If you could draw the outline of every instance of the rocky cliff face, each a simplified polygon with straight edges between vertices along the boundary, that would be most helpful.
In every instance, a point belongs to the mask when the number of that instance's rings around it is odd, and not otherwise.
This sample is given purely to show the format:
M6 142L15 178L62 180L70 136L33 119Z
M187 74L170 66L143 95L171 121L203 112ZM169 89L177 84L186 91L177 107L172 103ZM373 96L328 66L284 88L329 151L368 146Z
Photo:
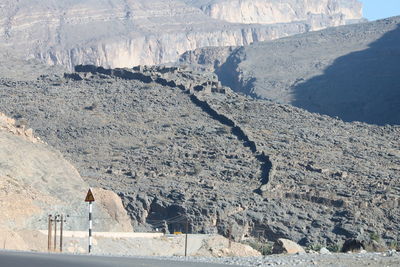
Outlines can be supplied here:
M0 46L3 52L17 53L24 58L35 58L50 64L61 64L71 68L75 65L83 63L114 67L131 66L141 64L155 64L175 61L185 51L207 46L245 45L254 42L274 39L311 30L344 24L353 19L361 19L360 5L357 1L351 0L312 2L274 1L212 1L181 1L175 0L166 2L161 0L143 1L124 0L98 1L87 0L78 2L73 0L53 1L18 1L0 0ZM240 15L235 13L241 10Z
M203 3L200 7L204 13L213 18L234 23L258 23L263 24L286 23L297 21L307 21L312 30L324 28L329 25L334 26L342 25L355 19L357 20L362 17L362 4L356 0L304 0L300 1L288 0L281 1L275 0L235 0L231 1L227 0L220 0L218 1L208 1L208 3Z
M66 230L85 230L87 226L87 206L83 200L89 186L80 176L75 168L65 160L61 153L55 150L33 135L32 129L26 128L26 121L10 119L0 112L0 211L2 215L0 221L1 242L9 249L25 249L35 246L29 237L34 231L47 229L47 215L52 214L60 214L69 215L64 226ZM110 191L96 189L95 194L98 198L93 213L100 219L94 219L94 225L98 230L109 231L133 231L130 221L117 195Z

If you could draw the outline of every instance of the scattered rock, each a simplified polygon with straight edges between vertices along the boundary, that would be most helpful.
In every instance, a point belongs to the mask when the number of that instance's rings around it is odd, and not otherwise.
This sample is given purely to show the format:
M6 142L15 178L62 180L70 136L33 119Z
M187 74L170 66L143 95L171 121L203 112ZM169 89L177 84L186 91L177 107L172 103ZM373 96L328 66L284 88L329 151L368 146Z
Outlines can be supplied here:
M136 229L150 230L159 227L160 222L176 216L186 216L194 220L189 225L192 231L197 232L226 234L229 227L228 221L234 221L234 237L237 241L244 236L259 236L255 229L264 229L264 238L275 240L284 236L305 245L315 243L340 242L345 238L357 237L361 226L353 222L363 222L363 227L372 228L389 236L397 236L398 200L395 196L400 190L396 187L383 188L391 184L398 171L395 167L399 159L386 153L396 148L400 130L395 126L380 127L358 123L348 123L311 113L289 106L282 107L271 102L256 100L232 93L195 92L185 87L206 83L218 85L213 74L189 71L169 70L159 66L137 68L141 75L130 75L137 70L126 69L117 71L94 67L91 72L82 72L83 81L70 81L48 75L33 81L15 81L0 78L0 84L4 84L0 104L1 109L12 117L21 113L21 105L31 128L48 143L58 149L74 162L85 180L94 187L106 188L119 193ZM318 171L306 171L304 162L320 169L329 169L332 175ZM185 224L173 221L168 223L169 230L184 229ZM92 112L84 112L82 108L91 103L102 103ZM344 179L332 174L338 170L348 173L351 179ZM135 179L128 174L134 169ZM99 74L108 75L107 79L100 78ZM370 216L372 211L380 216Z
M64 73L64 78L69 79L75 80L76 81L81 81L84 79L77 73Z
M390 250L385 254L389 257L392 257L396 255L397 253L397 251L395 250Z

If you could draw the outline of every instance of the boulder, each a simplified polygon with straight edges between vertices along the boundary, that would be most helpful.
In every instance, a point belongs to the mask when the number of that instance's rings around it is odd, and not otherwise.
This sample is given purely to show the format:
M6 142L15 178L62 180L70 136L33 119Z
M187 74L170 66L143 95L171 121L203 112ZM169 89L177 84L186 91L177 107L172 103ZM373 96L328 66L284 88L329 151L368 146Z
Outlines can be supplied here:
M76 81L80 81L84 79L77 73L64 73L64 78L67 79L71 79Z
M273 254L288 254L305 253L305 250L299 245L291 240L279 238L275 243L273 247Z
M361 241L354 239L349 239L345 241L342 248L342 252L346 253L349 252L359 252L366 248L365 247L363 243Z
M127 232L132 232L133 230L130 219L126 211L123 206L121 199L117 194L109 190L105 190L101 188L93 188L93 192L97 199L96 198L97 203L113 220L119 224L118 229L109 229L112 230L117 230Z
M331 254L331 253L327 248L323 247L319 250L320 255L321 254Z

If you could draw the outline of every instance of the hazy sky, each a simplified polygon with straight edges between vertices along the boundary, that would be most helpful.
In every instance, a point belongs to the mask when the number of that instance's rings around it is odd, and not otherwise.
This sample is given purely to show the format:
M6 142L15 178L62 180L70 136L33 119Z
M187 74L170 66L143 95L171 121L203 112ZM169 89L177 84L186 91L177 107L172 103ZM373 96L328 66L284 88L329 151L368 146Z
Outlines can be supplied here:
M361 2L363 2L364 9L363 13L365 17L369 20L375 20L379 19L393 16L400 15L400 0L361 0Z

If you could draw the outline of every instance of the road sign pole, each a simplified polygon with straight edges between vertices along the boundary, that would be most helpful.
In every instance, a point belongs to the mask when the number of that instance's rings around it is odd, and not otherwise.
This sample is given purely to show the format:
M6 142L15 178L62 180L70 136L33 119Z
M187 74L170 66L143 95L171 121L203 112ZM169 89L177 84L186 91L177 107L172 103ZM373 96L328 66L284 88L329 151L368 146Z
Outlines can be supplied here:
M61 216L60 231L60 252L62 252L63 246L63 227L64 219L62 214Z
M188 219L186 219L186 228L185 243L185 258L187 255L187 247L188 243L187 245L188 239L188 227L189 229L188 224Z
M89 205L89 241L88 252L91 253L92 245L92 203L90 200Z
M92 247L92 204L95 200L92 192L91 189L89 189L85 199L86 200L84 201L89 203L89 230L88 247L88 253L91 253Z
M231 248L232 244L232 223L229 224L229 230L228 228L229 233L228 231L229 235L228 234L229 241L229 248Z
M52 215L49 215L48 218L48 251L51 251L51 247L52 235Z
M57 219L58 215L55 215L54 218L54 251L56 251L57 239Z

